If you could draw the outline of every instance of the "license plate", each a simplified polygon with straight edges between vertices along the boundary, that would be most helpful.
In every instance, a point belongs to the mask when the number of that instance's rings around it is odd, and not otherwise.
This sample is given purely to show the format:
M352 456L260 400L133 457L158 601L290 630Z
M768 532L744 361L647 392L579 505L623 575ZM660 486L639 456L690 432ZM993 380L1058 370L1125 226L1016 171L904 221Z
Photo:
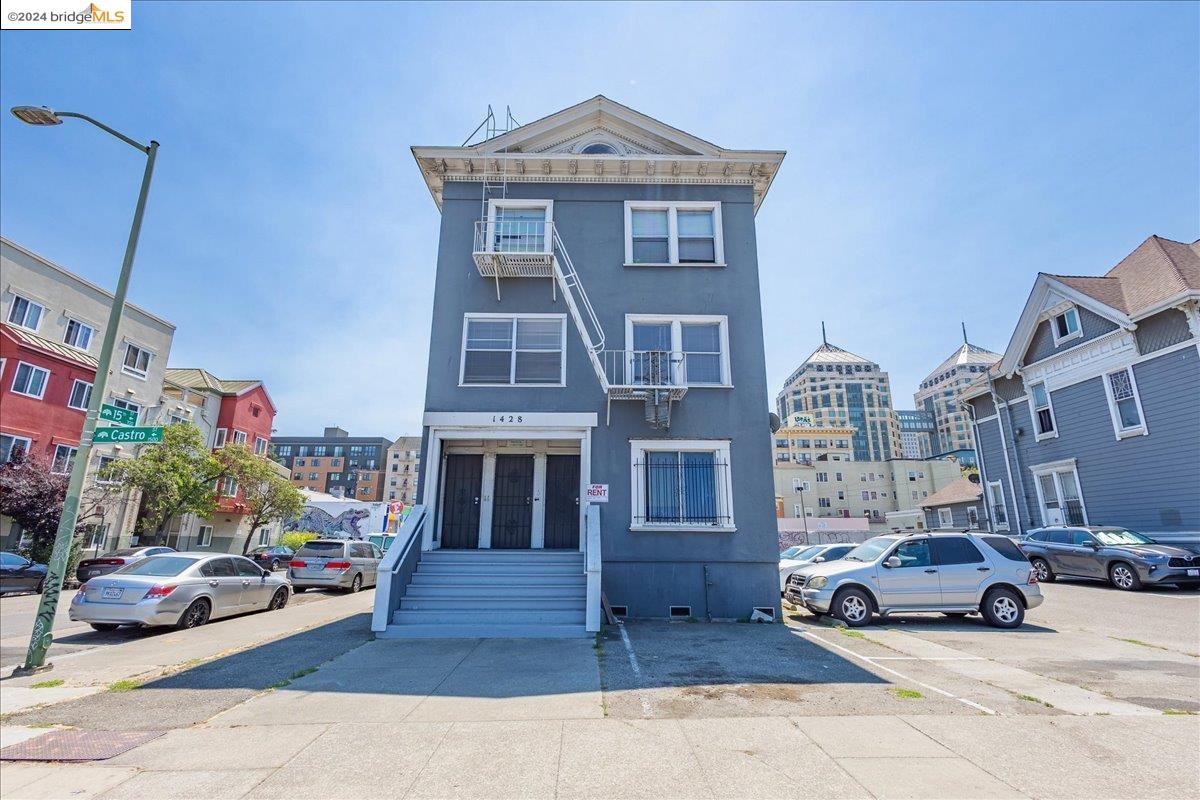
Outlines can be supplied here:
M123 589L116 587L111 587L102 589L102 599L120 599L123 593Z
M1186 574L1190 577L1200 577L1200 569L1188 569Z

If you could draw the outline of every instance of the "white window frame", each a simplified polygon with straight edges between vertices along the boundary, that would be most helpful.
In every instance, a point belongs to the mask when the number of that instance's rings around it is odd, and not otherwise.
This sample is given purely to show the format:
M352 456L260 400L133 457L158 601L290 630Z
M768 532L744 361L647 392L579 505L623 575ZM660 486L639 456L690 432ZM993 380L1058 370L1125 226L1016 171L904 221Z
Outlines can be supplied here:
M90 525L88 542L84 548L86 550L97 550L105 547L111 527L111 522L102 524L94 524ZM99 541L96 540L99 536Z
M102 454L96 457L94 466L92 471L94 476L95 483L103 485L114 485L120 482L115 479L104 479L100 476L102 471L108 464L117 461L116 457Z
M71 390L68 396L67 404L69 408L86 412L90 403L91 393L94 387L93 383L85 381L81 379L75 379L72 384ZM83 405L79 406L73 405L71 401L74 398L76 389L81 384L87 387Z
M26 295L19 294L15 292L10 292L13 300L9 307L9 311L4 320L8 323L29 331L37 332L42 321L46 317L47 308L45 304L33 299ZM18 299L27 302L26 312L19 323L13 319ZM24 322L28 319L28 311L30 306L35 306L39 309L39 313L37 323L31 327Z
M233 429L232 438L232 443L236 445L245 445L248 440L248 436L247 432L236 429Z
M216 429L214 443L214 449L221 448L226 445L228 434L228 428L221 427Z
M630 532L677 531L715 533L730 533L736 531L733 504L733 479L729 440L643 439L630 439L631 513ZM653 523L633 524L633 520L640 516L639 501L645 499L644 470L636 468L639 463L644 463L646 453L657 451L679 452L684 451L713 452L715 464L723 462L728 466L724 486L717 480L717 495L718 515L728 521L722 525L697 525L693 523Z
M66 315L67 324L65 327L63 338L63 343L67 346L82 351L86 352L90 346L91 341L96 333L96 328L90 324L72 316ZM76 330L86 328L88 331L87 343L82 346L69 340L72 322L78 327Z
M195 547L200 548L206 548L210 547L212 542L213 525L201 525L198 529L196 539Z
M502 388L560 388L566 385L566 375L565 371L567 342L566 329L567 315L554 313L494 313L468 312L464 314L460 347L460 367L457 385L461 388L483 387ZM560 334L560 377L558 382L540 383L516 383L515 378L517 348L516 343L516 321L522 319L558 319ZM510 351L510 364L509 383L464 383L466 357L469 325L471 320L508 320L512 322L512 345Z
M51 461L51 472L55 474L70 475L73 462L78 453L79 446L59 443L55 447L54 455ZM70 451L66 458L63 469L57 469L59 458L59 452L64 449Z
M951 508L947 507L940 507L937 509L938 523L939 529L948 529L954 527L953 518L953 512Z
M131 341L125 340L121 358L121 371L126 374L141 380L146 380L150 366L154 359L155 355L151 350ZM143 353L147 355L145 371L135 367L130 367L125 363L131 348L136 350L140 353Z
M253 452L257 455L266 455L268 450L268 440L262 437L256 436L255 435Z
M1116 439L1119 440L1133 436L1148 435L1148 430L1136 379L1132 365L1128 365L1119 369L1108 371L1101 376L1113 426ZM1139 418L1139 424L1128 428L1122 428L1118 406L1109 378L1113 375L1124 371L1128 376Z
M726 267L723 244L722 205L720 201L646 201L639 200L624 202L625 240L625 267ZM633 256L632 213L635 210L668 210L668 262L634 262ZM678 251L678 228L677 213L681 211L711 211L713 215L714 237L714 262L680 262Z
M996 531L1008 531L1010 528L1008 520L1009 513L1006 504L1003 482L998 480L987 482L985 489L985 504L989 511L989 515ZM997 505L1004 509L1005 520L1001 522L996 520L994 510Z
M1064 309L1054 312L1049 315L1049 321L1056 348L1066 342L1073 340L1082 336L1082 324L1080 315L1076 306L1072 305ZM1071 332L1064 336L1059 336L1057 323L1058 317L1073 313L1075 320L1075 331Z
M728 327L728 317L724 315L674 315L652 314L625 314L625 351L628 355L633 352L633 329L635 324L671 324L671 352L682 354L682 325L687 324L719 324L721 382L717 383L689 383L682 380L681 365L672 365L672 385L685 386L692 388L715 388L720 389L733 388L732 379ZM621 376L628 386L632 376L628 373L632 371L632 355L626 356L625 373Z
M223 497L233 498L237 496L239 486L237 480L231 476L227 476L218 480L218 494Z
M525 209L544 209L547 226L543 233L544 253L553 252L553 200L547 199L488 199L488 212L485 247L485 252L495 252L494 245L496 214L497 210L502 208ZM537 251L518 251L513 252L539 252Z
M1060 473L1069 472L1073 474L1083 519L1082 525L1090 525L1082 483L1078 474L1077 464L1074 458L1064 460L1029 466L1029 468L1034 477L1034 484L1037 495L1040 514L1044 525L1052 525L1051 521L1047 519L1044 495L1040 479L1043 475L1052 474L1059 508L1063 513L1064 524L1069 524L1066 519L1065 500Z
M973 530L979 530L979 514L977 506L967 506L966 511L968 523L968 527Z
M1026 386L1026 397L1030 414L1030 421L1033 428L1035 442L1058 437L1058 429L1056 416L1054 412L1052 394L1050 388L1045 381L1037 381ZM1038 420L1038 409L1035 404L1033 387L1041 385L1046 395L1048 412L1051 420L1052 430L1048 432L1041 432Z
M12 393L40 400L44 398L51 375L50 370L35 364L27 362L18 361L10 387ZM16 386L21 366L27 366L32 370L36 370L45 373L45 377L42 383L40 393L36 394L18 390Z
M258 546L266 546L270 544L270 527L261 527L258 531Z
M12 439L12 444L10 447L8 458L4 459L1 463L8 463L11 459L12 448L19 442L23 443L23 451L28 457L32 446L32 438L7 433L2 434Z

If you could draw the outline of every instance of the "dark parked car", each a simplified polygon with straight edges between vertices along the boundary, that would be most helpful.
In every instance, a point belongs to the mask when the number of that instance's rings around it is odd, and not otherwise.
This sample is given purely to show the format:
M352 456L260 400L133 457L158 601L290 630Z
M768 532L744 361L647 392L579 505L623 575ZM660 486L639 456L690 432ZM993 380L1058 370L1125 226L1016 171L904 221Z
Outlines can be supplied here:
M35 563L23 557L11 552L0 552L0 594L22 592L34 592L39 594L43 591L47 570L46 565Z
M120 549L107 552L95 558L81 560L77 567L76 577L78 582L82 584L93 578L108 574L136 561L149 556L170 554L177 552L172 548L159 546Z
M288 565L294 553L293 549L279 545L259 547L249 552L246 556L254 561L260 566L275 571Z
M1017 543L1030 559L1040 581L1049 582L1060 576L1091 578L1106 580L1119 589L1130 591L1141 589L1146 584L1200 585L1200 555L1181 547L1156 543L1153 539L1126 528L1103 526L1063 526L1032 530Z

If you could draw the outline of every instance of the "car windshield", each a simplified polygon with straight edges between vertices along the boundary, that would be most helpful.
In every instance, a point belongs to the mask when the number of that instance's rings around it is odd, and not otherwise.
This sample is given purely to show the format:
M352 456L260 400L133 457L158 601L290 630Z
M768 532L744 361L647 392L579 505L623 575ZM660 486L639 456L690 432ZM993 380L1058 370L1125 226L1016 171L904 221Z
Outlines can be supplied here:
M1153 544L1154 540L1134 531L1126 529L1104 529L1093 531L1096 538L1104 545L1130 545Z
M804 548L803 546L794 546L783 550L780 554L780 560L789 559Z
M874 561L887 549L896 543L897 539L893 537L875 537L864 542L849 552L844 558L848 560L866 562Z
M138 553L141 548L129 548L125 549L121 549L105 552L102 557L123 557L132 555Z
M823 547L819 545L802 548L790 556L788 556L789 559L803 561L810 560L822 551Z
M340 556L343 552L344 543L338 542L311 541L304 544L297 555L301 556L318 557L323 557Z
M157 577L172 577L180 574L196 563L198 559L179 556L153 556L138 561L133 564L123 567L112 574L138 575Z

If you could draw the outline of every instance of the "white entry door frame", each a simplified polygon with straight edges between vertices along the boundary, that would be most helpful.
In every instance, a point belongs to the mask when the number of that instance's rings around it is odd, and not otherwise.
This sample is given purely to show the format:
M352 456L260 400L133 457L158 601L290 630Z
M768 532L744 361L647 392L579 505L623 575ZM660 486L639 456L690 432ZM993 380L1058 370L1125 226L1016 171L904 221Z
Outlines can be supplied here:
M580 456L579 518L580 530L579 545L581 552L586 549L585 523L586 503L582 502L591 479L591 432L598 422L597 413L541 412L528 413L516 412L495 413L487 412L426 412L423 423L428 432L427 456L424 463L423 486L440 488L425 498L425 503L434 505L433 524L425 526L421 548L428 551L440 545L434 535L440 528L441 515L440 466L447 443L466 440L579 440ZM479 548L490 547L491 517L491 493L488 488L494 482L495 452L484 456L483 467L484 495L481 502ZM534 507L532 546L539 549L544 543L544 514L542 508ZM538 477L539 461L542 485L545 479L545 454L540 459L535 457L535 485ZM544 508L544 497L539 500Z

